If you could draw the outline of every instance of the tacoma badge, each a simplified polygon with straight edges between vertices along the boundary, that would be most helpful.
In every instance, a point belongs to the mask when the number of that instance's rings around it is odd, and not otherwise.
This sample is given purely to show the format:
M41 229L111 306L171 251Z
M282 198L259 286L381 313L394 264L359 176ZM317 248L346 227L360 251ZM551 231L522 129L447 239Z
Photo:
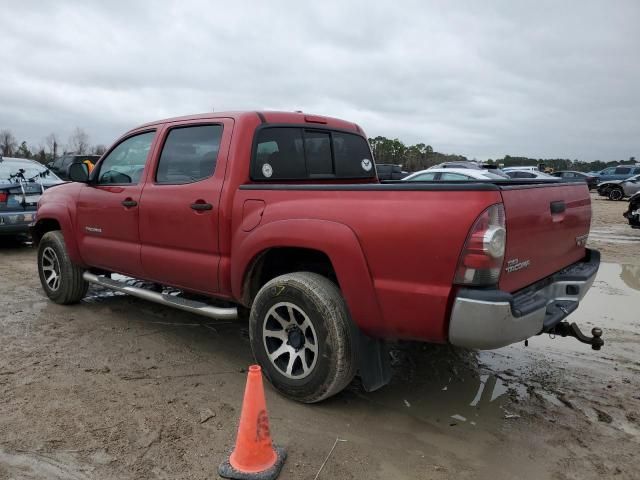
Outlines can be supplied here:
M508 273L512 273L523 269L529 267L529 266L531 262L529 259L523 261L519 261L519 259L515 258L517 259L508 260L507 263L505 270Z

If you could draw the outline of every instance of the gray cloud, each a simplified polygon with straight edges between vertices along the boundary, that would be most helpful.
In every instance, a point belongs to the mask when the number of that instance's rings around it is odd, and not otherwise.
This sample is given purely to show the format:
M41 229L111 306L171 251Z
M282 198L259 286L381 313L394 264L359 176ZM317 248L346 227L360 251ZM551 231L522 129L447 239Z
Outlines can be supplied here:
M378 7L369 2L211 1L175 2L37 2L0 0L4 20L0 33L0 128L11 128L18 137L36 145L53 130L65 140L75 125L87 129L93 143L110 143L124 131L146 121L176 115L226 109L296 109L346 118L360 123L370 136L382 135L431 144L437 150L481 158L519 154L537 157L564 157L585 159L621 159L640 155L640 65L638 61L640 5L637 1L595 2L396 2Z

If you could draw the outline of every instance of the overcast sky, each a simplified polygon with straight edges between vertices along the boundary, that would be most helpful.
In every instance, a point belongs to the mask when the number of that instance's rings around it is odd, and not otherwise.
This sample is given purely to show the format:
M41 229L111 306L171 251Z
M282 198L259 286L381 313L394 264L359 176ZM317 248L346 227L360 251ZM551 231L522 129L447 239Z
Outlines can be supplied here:
M406 143L425 142L438 151L485 159L513 155L612 160L640 156L640 1L423 2L392 1L375 8L373 2L239 1L212 2L118 1L95 2L0 0L0 129L10 128L19 139L38 145L49 132L56 132L65 142L76 125L88 131L92 143L109 144L123 132L143 122L176 115L233 109L269 109L298 110L335 116L358 122L370 136L398 137Z

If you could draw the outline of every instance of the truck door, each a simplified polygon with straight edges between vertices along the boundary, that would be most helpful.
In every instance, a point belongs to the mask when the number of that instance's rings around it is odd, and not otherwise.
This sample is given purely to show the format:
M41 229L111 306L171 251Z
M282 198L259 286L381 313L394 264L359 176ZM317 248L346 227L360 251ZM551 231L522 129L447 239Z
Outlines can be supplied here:
M138 231L139 202L144 180L144 174L155 134L153 130L129 136L116 145L98 165L93 183L84 185L78 196L76 229L82 258L89 265L133 276L141 276L140 243Z
M224 180L226 160L233 123L229 118L213 121L168 127L163 132L163 145L153 173L149 178L142 195L140 213L140 232L142 248L142 265L145 272L145 278L187 290L209 294L218 292L218 272L220 257L218 233L219 201Z

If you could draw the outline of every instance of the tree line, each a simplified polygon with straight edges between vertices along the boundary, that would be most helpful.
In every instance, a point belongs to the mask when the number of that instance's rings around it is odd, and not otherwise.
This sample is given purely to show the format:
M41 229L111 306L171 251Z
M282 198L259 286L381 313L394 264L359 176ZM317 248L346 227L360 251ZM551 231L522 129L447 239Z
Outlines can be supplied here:
M55 133L51 133L36 146L30 146L26 141L18 142L10 129L0 129L0 152L1 156L33 159L45 164L66 153L102 155L107 149L103 144L91 145L88 133L80 127L76 127L69 137L66 144L61 144L59 136ZM422 170L443 162L464 161L470 161L467 157L462 155L441 153L434 150L432 146L422 143L418 143L414 145L406 145L397 138L391 139L381 136L368 139L376 162L401 165L404 170L411 172ZM502 158L489 159L486 163L507 167L514 166L529 166L543 164L556 170L598 171L611 166L637 163L634 156L627 160L611 161L604 161L598 160L590 162L558 158L548 159L506 155Z
M398 139L390 139L382 136L369 139L376 163L388 163L400 165L407 171L412 172L422 170L444 162L475 160L462 155L440 153L435 151L432 146L419 143L412 145L406 145ZM506 155L502 158L488 159L486 163L504 167L519 166L536 166L542 164L555 170L573 170L586 172L593 171L598 171L611 166L630 164L635 164L637 159L633 156L626 160L603 161L599 160L589 162L558 158L534 158Z
M25 158L35 160L41 163L46 164L67 153L101 155L106 151L106 147L100 144L92 145L88 133L80 127L76 127L69 137L66 144L61 144L59 135L53 132L46 137L36 146L30 145L25 141L18 142L11 130L7 129L0 130L0 154L5 157Z

